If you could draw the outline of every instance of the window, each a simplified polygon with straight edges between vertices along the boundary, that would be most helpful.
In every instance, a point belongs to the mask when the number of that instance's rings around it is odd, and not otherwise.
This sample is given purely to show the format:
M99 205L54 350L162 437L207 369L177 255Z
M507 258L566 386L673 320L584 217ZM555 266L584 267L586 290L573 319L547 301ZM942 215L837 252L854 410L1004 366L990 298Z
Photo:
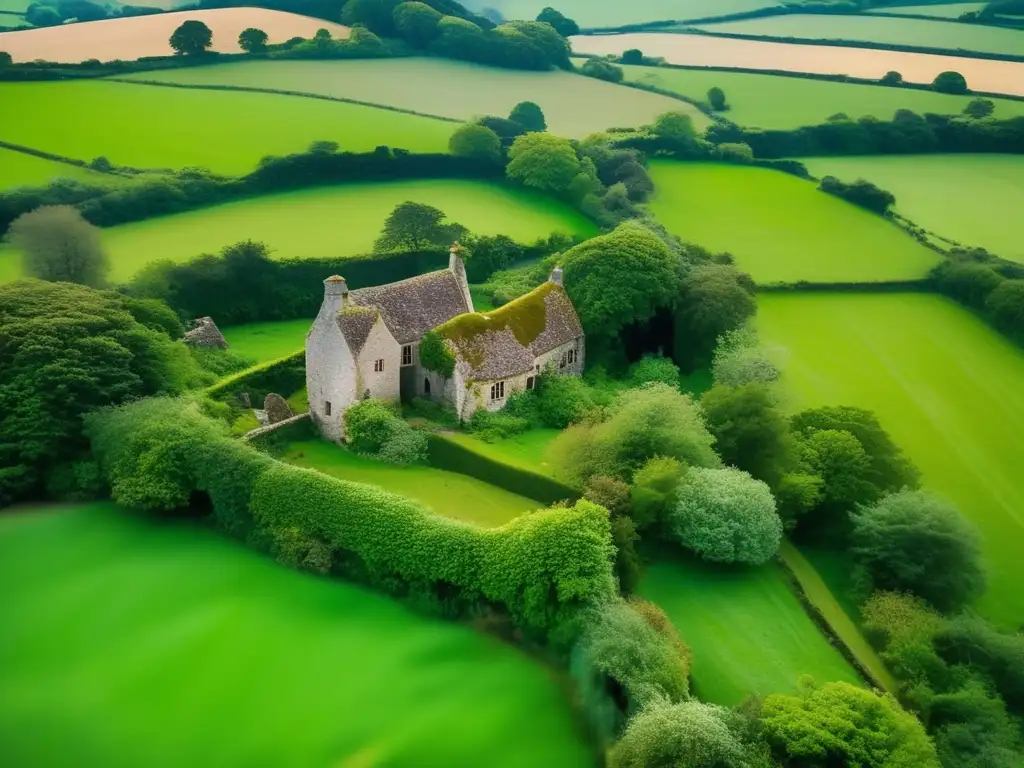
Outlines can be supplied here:
M331 416L332 410L332 405L330 401L325 401L324 406L324 412L325 416Z
M575 363L576 359L576 350L571 349L563 353L560 363L560 368L564 368Z
M377 359L374 364L374 372L379 373L384 371L384 359Z
M413 354L412 345L406 345L402 347L402 366L407 366L413 364Z
M536 385L536 376L531 376L527 378L527 382L526 386L527 390L531 390L535 389Z
M503 400L505 396L505 382L502 381L492 384L491 388L490 399L493 401Z

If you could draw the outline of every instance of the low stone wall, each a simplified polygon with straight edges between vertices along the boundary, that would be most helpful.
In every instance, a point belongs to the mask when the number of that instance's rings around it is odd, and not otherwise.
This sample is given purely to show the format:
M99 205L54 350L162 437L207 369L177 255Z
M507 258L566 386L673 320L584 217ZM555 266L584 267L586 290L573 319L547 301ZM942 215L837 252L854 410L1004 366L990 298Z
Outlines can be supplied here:
M243 435L241 439L257 448L262 449L291 440L307 437L313 431L309 413L307 412L273 424L255 429Z

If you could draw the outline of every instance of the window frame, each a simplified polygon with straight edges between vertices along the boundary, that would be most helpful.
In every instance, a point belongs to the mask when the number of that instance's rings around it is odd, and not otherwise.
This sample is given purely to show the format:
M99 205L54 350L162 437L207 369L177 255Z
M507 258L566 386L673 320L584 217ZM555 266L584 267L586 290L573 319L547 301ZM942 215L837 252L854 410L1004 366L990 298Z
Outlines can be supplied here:
M401 356L401 366L404 367L413 365L413 353L412 344L402 345Z
M505 381L503 380L492 383L490 391L490 402L498 402L505 399Z
M331 401L325 400L324 403L324 414L327 418L332 416L332 405Z
M374 361L374 373L384 373L384 359L382 358Z

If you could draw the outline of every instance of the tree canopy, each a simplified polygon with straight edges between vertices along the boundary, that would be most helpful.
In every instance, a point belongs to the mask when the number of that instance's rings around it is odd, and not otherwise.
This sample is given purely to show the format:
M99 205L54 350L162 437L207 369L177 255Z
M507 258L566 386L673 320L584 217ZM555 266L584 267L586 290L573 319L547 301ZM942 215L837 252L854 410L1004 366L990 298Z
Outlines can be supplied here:
M211 47L213 36L212 30L203 22L196 20L186 20L172 34L169 40L170 47L179 55L188 55L192 56L204 53Z
M444 223L446 214L441 210L425 204L408 201L398 205L387 218L382 233L375 242L374 248L377 252L400 251L418 251L433 247L444 247L461 237L465 230L460 224Z
M577 23L572 19L565 16L557 10L551 7L546 7L536 16L536 21L550 24L558 33L564 37L568 37L574 35L579 34L580 29Z
M565 194L581 170L581 163L569 141L548 133L538 132L530 132L515 139L509 151L510 161L506 170L508 177L530 187L557 194Z
M766 384L749 383L736 387L717 385L703 394L701 402L709 429L716 439L716 449L726 463L737 467L774 486L789 467L794 450L788 421L777 406L776 397Z
M486 162L499 163L502 159L502 145L500 137L491 129L481 124L466 124L458 128L452 135L449 141L449 150L455 156L471 158Z
M84 220L78 210L70 206L44 206L21 216L11 224L9 236L15 247L21 251L24 271L31 276L50 281L64 281L97 287L104 284L109 264L102 247L98 228Z
M516 104L511 111L509 115L509 119L521 125L526 131L533 132L541 132L546 130L546 121L542 110L536 103L527 101Z
M953 71L947 71L939 74L934 80L932 84L933 89L938 92L954 94L963 94L968 93L968 85L966 79L961 73Z
M259 53L266 50L269 37L266 32L260 29L251 27L242 31L239 35L238 42L240 47L247 53Z
M440 33L439 24L444 15L423 2L403 2L394 9L393 16L394 23L398 33L408 42L416 48L426 48Z

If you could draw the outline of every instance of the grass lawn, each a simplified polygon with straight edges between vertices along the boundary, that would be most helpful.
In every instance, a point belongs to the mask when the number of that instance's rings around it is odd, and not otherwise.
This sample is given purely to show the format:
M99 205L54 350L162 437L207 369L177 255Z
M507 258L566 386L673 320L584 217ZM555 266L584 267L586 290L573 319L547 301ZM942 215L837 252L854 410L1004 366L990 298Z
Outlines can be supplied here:
M935 92L747 73L632 66L625 66L626 80L650 85L704 101L711 87L721 87L726 94L730 108L724 115L740 125L772 129L788 129L824 123L833 114L845 113L855 118L868 115L887 121L899 109L910 109L920 114L959 114L973 97L949 95ZM995 116L1005 118L1024 115L1024 102L993 98L996 107Z
M204 167L221 174L240 175L254 170L261 157L302 151L315 140L334 140L345 150L368 151L381 144L421 152L447 152L447 141L456 126L448 122L350 104L279 95L174 89L104 81L76 81L72 82L0 83L0 103L4 103L4 120L0 135L6 141L86 161L102 155L118 164L144 168Z
M181 766L392 766L429 764L451 766L587 766L595 763L576 731L555 675L519 652L456 624L424 618L377 594L352 585L290 571L232 541L195 526L140 519L105 503L79 507L4 513L0 518L0 625L4 630L0 648L0 738L6 765L177 768Z
M779 566L772 563L758 568L738 569L721 567L689 560L650 565L640 585L639 595L662 606L694 654L692 675L695 692L701 699L728 706L736 705L749 695L794 692L799 676L809 674L820 682L841 681L860 682L857 674L815 626L788 585Z
M315 188L252 198L102 230L102 240L112 263L111 280L125 281L146 264L163 258L181 263L203 253L217 253L222 247L247 239L265 242L278 258L342 257L369 252L394 206L409 200L426 203L444 210L450 218L481 234L505 234L525 243L558 231L584 236L596 234L596 227L580 214L555 199L523 189L466 180L419 180L402 182L364 183ZM15 279L21 271L12 249L0 250L0 283Z
M93 171L64 163L49 160L21 152L10 150L0 147L0 192L22 186L34 186L43 185L56 178L69 178L99 185L115 185L126 182L123 178Z
M334 444L319 439L292 443L283 457L284 461L299 466L311 468L345 480L376 485L424 504L439 515L485 527L497 527L523 514L544 506L535 501L509 492L468 476L424 466L401 467L366 459Z
M252 323L221 328L231 351L250 359L255 363L260 363L278 359L302 350L305 343L305 338L312 324L312 319L298 319L296 320Z
M556 466L546 458L547 448L561 431L556 429L530 429L524 434L490 443L486 442L466 433L452 433L447 435L448 439L471 449L477 453L495 460L553 478L558 479L559 473Z
M687 111L701 130L709 124L709 119L690 105L665 96L640 91L562 71L536 72L507 70L442 59L404 58L388 60L314 61L257 61L134 74L133 79L208 85L235 85L297 91L384 104L425 114L467 120L486 114L506 116L518 102L533 101L543 109L550 132L576 138L613 127L632 127L651 122L660 114L670 111Z
M886 156L831 158L810 158L805 161L812 173L818 176L830 174L848 181L864 177L891 192L897 197L896 210L930 231L970 246L981 246L1007 259L1024 263L1024 227L1018 214L1024 207L1024 156L987 154L975 155Z
M732 252L740 269L749 272L758 283L766 284L798 281L825 282L898 280L924 277L940 256L922 246L885 219L835 197L818 191L815 184L781 172L740 166L653 161L650 169L657 188L650 207L664 226L684 240L694 242L717 252Z
M633 0L627 3L616 0L562 0L556 5L560 12L573 19L582 27L599 27L618 26L659 21L704 18L754 10L777 4L769 0ZM490 0L485 3L481 5L494 7L509 19L534 19L545 6L551 4L546 0Z
M1024 55L1024 33L1020 30L973 24L956 24L945 21L918 19L904 19L865 15L844 15L792 14L779 16L726 22L717 24L700 25L700 29L714 32L775 37L788 37L815 40L839 40L948 49L954 52L958 49L1008 55Z
M983 9L989 3L983 2L970 2L966 3L957 3L938 5L926 5L891 7L882 7L866 10L865 13L879 13L903 15L923 15L938 18L951 18L955 19L966 13Z
M763 342L786 349L787 362L783 379L794 409L841 404L860 406L876 412L883 426L923 471L923 487L952 499L981 532L989 573L989 587L976 606L985 616L1009 628L1024 625L1024 593L1020 589L1024 568L1021 552L1024 539L1024 483L1020 482L1024 459L1024 352L943 296L919 295L820 294L760 296L758 322Z

